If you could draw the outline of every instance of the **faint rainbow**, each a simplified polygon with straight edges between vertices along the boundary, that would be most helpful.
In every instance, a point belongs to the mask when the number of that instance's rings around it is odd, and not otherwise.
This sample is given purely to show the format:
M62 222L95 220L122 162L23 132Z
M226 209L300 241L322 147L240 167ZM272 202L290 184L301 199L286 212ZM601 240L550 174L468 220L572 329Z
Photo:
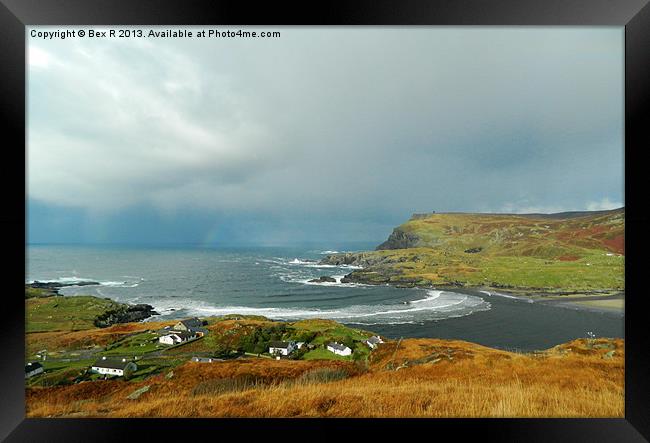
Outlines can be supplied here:
M214 246L217 242L219 231L219 224L215 224L209 229L207 231L202 240L201 245L203 247L207 247Z

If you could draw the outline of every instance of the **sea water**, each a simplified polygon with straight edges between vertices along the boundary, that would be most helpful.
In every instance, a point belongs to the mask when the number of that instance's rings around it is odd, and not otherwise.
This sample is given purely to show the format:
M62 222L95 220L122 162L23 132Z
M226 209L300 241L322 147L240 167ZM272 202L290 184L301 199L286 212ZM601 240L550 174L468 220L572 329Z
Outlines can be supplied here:
M349 266L322 265L318 262L329 253L349 251L355 248L302 247L286 248L263 247L247 248L88 246L33 245L27 248L25 281L56 281L66 283L97 281L98 285L64 287L59 292L68 296L88 294L123 302L151 304L160 315L151 319L167 319L191 316L207 317L234 313L264 316L273 319L291 321L301 319L326 318L391 337L423 337L461 339L499 348L529 350L547 348L569 340L586 336L586 330L605 337L623 337L624 320L621 315L572 309L561 306L543 304L483 291L396 288L386 285L377 286L341 283L341 278L356 268ZM323 276L333 277L337 282L316 283L308 281Z

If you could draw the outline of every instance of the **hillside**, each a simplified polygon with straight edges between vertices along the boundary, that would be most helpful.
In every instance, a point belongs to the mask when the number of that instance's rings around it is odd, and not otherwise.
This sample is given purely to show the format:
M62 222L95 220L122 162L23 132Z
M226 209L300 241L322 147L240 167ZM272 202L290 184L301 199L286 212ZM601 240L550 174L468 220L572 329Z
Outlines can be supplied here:
M200 357L230 360L251 356L264 359L272 359L269 350L270 343L277 341L303 342L302 348L294 351L286 358L305 361L320 360L366 363L371 351L363 342L374 334L370 332L348 327L330 320L313 319L290 322L273 321L261 316L230 315L205 318L203 322L205 333L201 338L173 346L160 343L158 337L166 334L165 329L175 325L178 320L120 323L105 327L96 327L97 315L120 305L110 300L89 296L59 296L26 299L26 361L40 361L46 371L44 375L27 380L27 386L55 387L96 380L96 375L88 371L91 364L102 357L121 357L138 362L138 369L132 376L136 380L167 372L195 357ZM352 355L342 356L333 354L325 349L329 342L336 342L346 345L353 351Z
M53 387L29 387L27 391L27 417L624 417L624 345L621 339L580 339L542 352L521 354L496 350L465 342L430 339L408 339L387 342L374 351L365 366L349 361L313 360L296 361L247 358L211 363L184 362L166 372L143 379L86 381Z
M123 323L102 328L94 327L91 320L110 300L87 296L55 297L27 299L26 361L39 361L46 371L26 380L27 417L436 417L623 417L625 347L623 339L595 338L579 339L544 351L514 353L456 340L424 339L386 340L373 350L364 341L374 333L349 327L330 320L314 319L290 322L274 321L260 316L230 315L200 319L207 333L202 337L173 347L158 343L158 337L178 320ZM103 356L124 358L137 363L137 369L130 376L106 378L88 369ZM303 341L302 348L278 360L267 352L272 341ZM340 356L326 350L325 345L333 340L351 347L352 355ZM77 309L61 309L50 305L46 311L47 325L32 320L46 302ZM213 358L208 364L190 361L196 357Z
M390 283L402 286L479 287L514 290L531 290L543 292L612 292L624 290L624 208L610 211L582 212L554 214L490 214L446 213L416 214L408 221L395 229L386 241L377 247L376 251L330 255L322 261L328 264L350 264L364 267L347 276L344 281L374 284Z

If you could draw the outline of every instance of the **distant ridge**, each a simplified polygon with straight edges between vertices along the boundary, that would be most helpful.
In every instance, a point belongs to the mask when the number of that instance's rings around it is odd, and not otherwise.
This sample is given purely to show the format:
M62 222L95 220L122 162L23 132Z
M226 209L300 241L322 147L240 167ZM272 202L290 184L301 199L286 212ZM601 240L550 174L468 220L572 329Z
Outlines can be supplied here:
M461 214L472 215L486 215L495 216L502 215L527 217L528 218L536 218L559 219L557 220L576 218L590 216L604 215L612 213L622 212L626 211L624 206L619 208L607 210L585 211L570 211L554 213L509 213L505 212L501 213L489 212L444 212L416 213L412 214L410 219L413 220L423 219L436 214L441 215L457 215Z
M573 211L554 213L546 214L542 213L514 214L515 215L519 215L527 217L558 219L567 219L591 216L604 215L612 213L625 212L625 206L618 208L610 210L586 211Z

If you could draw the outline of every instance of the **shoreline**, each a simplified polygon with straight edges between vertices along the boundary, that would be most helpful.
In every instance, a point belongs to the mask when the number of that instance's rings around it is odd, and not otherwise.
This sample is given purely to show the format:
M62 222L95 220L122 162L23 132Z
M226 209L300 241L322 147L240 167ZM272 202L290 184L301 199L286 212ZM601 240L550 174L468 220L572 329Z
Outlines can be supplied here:
M624 315L624 309L625 291L607 291L607 295L602 293L606 291L578 292L569 294L565 294L549 292L535 292L525 295L520 292L511 291L495 290L496 288L486 288L475 289L480 293L481 291L492 292L498 296L500 294L522 300L530 300L534 303L564 307L594 312ZM623 307L590 305L584 303L595 301L605 301L608 300L623 300Z
M386 286L401 289L439 290L445 291L465 293L482 297L487 296L486 292L490 293L495 296L502 296L519 300L562 307L599 313L616 314L624 316L625 312L624 304L625 296L625 290L609 289L601 289L586 291L568 290L546 291L535 288L528 289L524 288L507 288L487 286L432 285L421 286L417 285L405 286L401 283L395 283L387 282L378 284L360 280L354 283L375 286ZM607 300L623 300L623 306L601 306L584 304L593 301L604 301Z
M461 288L436 286L429 288L419 288L425 289L449 291L463 293L484 298L487 297L502 297L514 299L524 302L549 306L553 306L581 311L621 316L625 315L624 307L612 307L598 306L582 304L584 302L610 300L625 300L624 291L609 295L584 295L587 293L575 294L582 296L577 297L565 296L561 296L551 293L546 294L538 293L527 295L522 295L521 293L505 291L496 291L495 288L483 287L470 288L466 287ZM489 291L491 295L484 293Z

